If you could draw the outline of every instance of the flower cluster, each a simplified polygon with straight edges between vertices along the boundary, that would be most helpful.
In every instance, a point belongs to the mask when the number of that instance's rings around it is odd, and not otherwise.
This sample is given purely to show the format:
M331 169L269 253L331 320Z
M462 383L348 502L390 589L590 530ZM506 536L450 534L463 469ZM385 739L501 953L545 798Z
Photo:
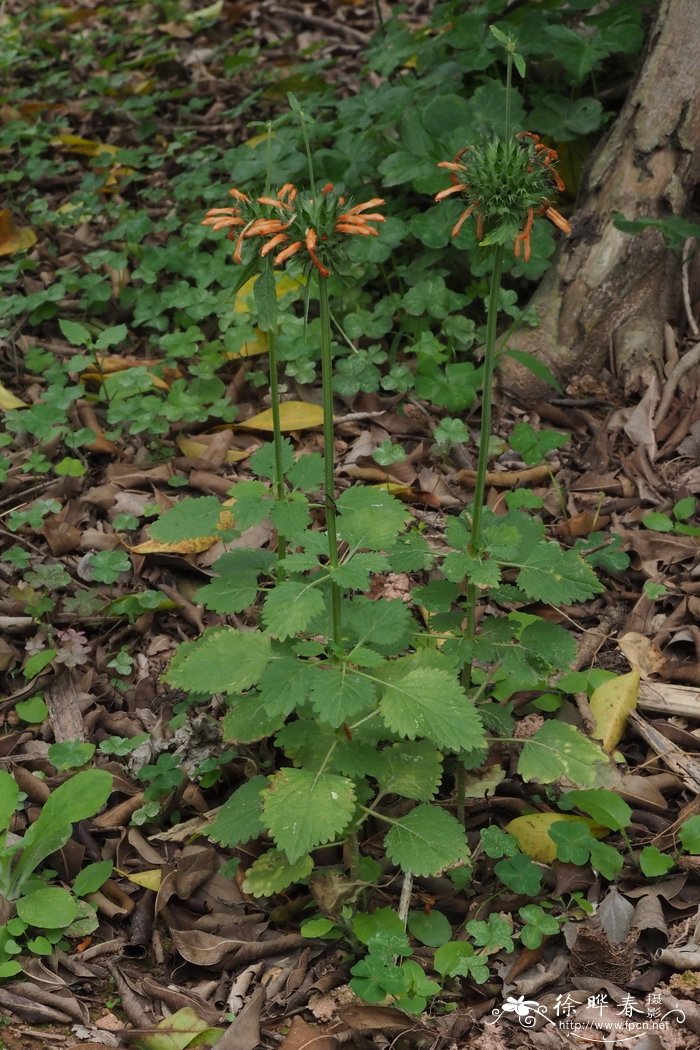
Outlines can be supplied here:
M298 253L306 254L310 265L324 278L330 275L334 253L339 244L339 236L352 235L375 236L379 233L371 223L384 222L385 218L381 213L369 210L384 204L383 199L375 198L360 204L348 206L347 200L329 183L322 188L317 197L304 200L299 197L297 188L292 183L285 183L274 197L266 195L254 199L235 188L228 191L237 203L231 207L210 209L202 223L215 229L229 228L229 238L235 241L233 259L240 264L245 240L258 237L264 240L258 254L263 258L275 250L274 263L279 266Z
M457 236L468 217L475 214L477 239L484 244L505 244L512 241L516 258L522 254L525 262L529 261L531 253L531 232L535 217L544 215L566 234L570 233L569 222L551 205L550 196L566 189L556 168L558 153L541 142L538 136L530 132L522 132L511 142L495 139L485 144L464 147L453 160L440 162L438 166L449 170L452 186L436 194L435 200L439 201L458 193L467 205L451 232L452 237Z

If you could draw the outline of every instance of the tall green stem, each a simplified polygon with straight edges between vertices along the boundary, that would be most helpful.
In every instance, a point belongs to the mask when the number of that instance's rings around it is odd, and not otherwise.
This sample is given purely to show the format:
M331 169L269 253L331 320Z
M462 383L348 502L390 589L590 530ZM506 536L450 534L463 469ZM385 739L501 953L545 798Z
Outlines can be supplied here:
M496 337L499 294L504 252L504 247L500 244L494 250L488 302L485 355L478 462L474 496L472 521L469 550L472 555L477 555L481 549L482 518L485 496L491 425L493 382L496 359ZM467 587L466 637L470 640L474 638L477 589L471 582Z
M278 375L278 362L276 350L276 332L271 329L267 332L268 340L270 383L270 390L273 432L274 480L273 485L277 501L283 501L287 498L284 482L279 388ZM277 543L278 558L281 562L286 556L286 538L278 532ZM277 577L281 581L286 577L284 570L278 567Z
M328 540L328 558L331 569L337 569L339 563L335 499L334 462L333 376L331 349L331 315L328 296L327 279L319 274L318 278L319 292L319 305L321 328L321 355L324 421L323 426L325 478L325 499L326 525ZM331 581L330 586L331 612L333 643L340 649L342 645L341 602L341 590L336 582Z

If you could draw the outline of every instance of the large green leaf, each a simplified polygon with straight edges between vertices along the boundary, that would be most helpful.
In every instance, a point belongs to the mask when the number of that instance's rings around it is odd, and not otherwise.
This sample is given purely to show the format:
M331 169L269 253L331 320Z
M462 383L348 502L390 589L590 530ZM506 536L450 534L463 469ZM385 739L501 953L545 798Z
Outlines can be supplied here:
M344 830L353 815L355 806L355 789L351 780L332 774L322 774L293 769L284 769L271 778L268 788L263 791L264 820L276 844L286 855L291 864L316 847L332 840Z
M419 801L429 801L434 796L442 776L442 755L427 741L408 741L395 744L380 753L381 767L378 779L382 793L393 793Z
M484 732L477 710L453 675L443 669L418 667L397 680L387 684L380 705L382 718L389 729L409 739L425 737L441 748L457 751L474 749L484 744Z
M257 858L247 870L243 886L244 891L255 897L271 896L282 891L294 883L306 880L313 870L314 863L311 855L305 854L291 863L281 850L271 849Z
M261 834L263 830L261 819L262 813L262 805L261 792L267 784L267 778L260 775L254 777L236 790L220 808L211 824L206 827L206 835L212 841L226 847L231 847L247 842Z
M313 683L311 694L311 705L321 721L335 727L342 725L345 721L370 707L376 699L376 684L344 664L340 666L331 666L318 671Z
M240 632L228 627L218 627L206 630L195 642L183 645L177 651L164 678L172 686L194 693L238 692L249 688L258 681L271 656L271 641L268 636L259 632Z
M36 890L16 902L16 908L19 918L30 925L42 929L62 929L69 926L78 914L78 901L67 891L59 887L45 887Z
M418 876L438 875L447 868L464 863L469 859L470 853L463 826L450 814L436 806L424 804L417 807L404 817L397 820L385 839L386 852L392 862L397 864L405 871Z
M252 743L272 735L282 726L285 716L279 713L270 714L265 707L259 694L253 693L249 695L229 698L230 707L222 719L222 736L225 741L239 743Z
M273 636L282 640L303 632L315 618L323 612L325 603L323 593L308 583L287 581L278 584L270 592L265 601L262 613L263 623Z
M517 586L530 598L559 605L588 600L605 589L589 566L576 551L564 550L555 543L545 542L539 544L529 552L517 578Z
M355 487L346 490L338 499L337 504L340 515L338 522L339 534L353 548L367 548L378 551L390 549L396 541L397 537L410 519L411 515L401 503L389 494L379 489Z
M19 788L14 779L8 772L0 769L0 840L4 831L8 828L13 815L17 806L19 799Z
M602 786L602 781L610 765L609 760L598 744L588 738L572 725L554 720L549 720L534 735L525 741L518 764L518 771L524 780L542 783L553 783L563 778L582 786Z
M283 655L272 657L260 679L260 698L268 714L272 716L280 714L287 716L293 711L303 706L308 700L316 677L320 672L316 665L293 656Z

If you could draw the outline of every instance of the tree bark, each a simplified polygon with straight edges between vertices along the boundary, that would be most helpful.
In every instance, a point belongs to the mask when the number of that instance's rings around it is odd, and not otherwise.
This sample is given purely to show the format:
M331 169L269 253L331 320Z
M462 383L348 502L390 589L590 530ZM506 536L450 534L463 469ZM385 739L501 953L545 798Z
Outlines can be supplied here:
M533 353L565 381L576 375L598 375L610 363L629 393L644 386L653 371L662 372L664 323L676 316L681 291L680 259L666 247L660 232L651 228L632 236L614 227L613 216L617 211L628 219L684 214L700 177L700 77L697 70L700 51L700 3L696 0L661 0L642 68L615 124L593 155L572 222L572 234L560 246L556 263L543 279L531 302L541 318L538 328L516 332L507 345ZM526 398L542 397L542 386L511 359L505 357L502 375L504 388Z

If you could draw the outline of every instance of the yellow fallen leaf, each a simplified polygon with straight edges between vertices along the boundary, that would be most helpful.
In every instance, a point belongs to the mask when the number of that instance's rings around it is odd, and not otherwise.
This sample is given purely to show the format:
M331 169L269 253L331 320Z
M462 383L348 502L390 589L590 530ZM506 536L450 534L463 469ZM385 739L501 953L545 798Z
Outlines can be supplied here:
M123 543L123 547L131 553L142 554L157 554L161 553L185 555L202 553L210 548L220 540L220 536L215 534L206 536L194 537L178 541L170 542L155 540L148 540L134 546ZM232 528L234 524L234 519L232 513L227 507L233 504L234 500L227 500L219 516L217 529L223 531Z
M533 860L539 863L549 864L556 859L556 844L548 833L553 824L563 822L584 824L595 838L603 838L608 831L589 819L578 815L555 813L535 813L515 818L505 826L505 830L515 838L521 850Z
M20 408L27 407L26 403L22 401L18 398L1 383L0 384L0 409L4 411L8 411Z
M635 710L638 699L640 679L639 669L635 668L631 672L602 683L593 693L590 700L590 709L596 726L592 735L601 742L605 752L612 753L624 734L629 714Z
M254 338L248 341L237 352L227 352L226 356L228 360L233 360L260 355L268 353L269 347L267 335L261 329L254 329Z
M282 431L291 431L319 427L323 422L323 411L322 407L312 403L291 400L281 403L280 408L280 422ZM268 431L273 431L272 410L268 409L237 425L241 428Z
M124 877L129 881L138 886L156 892L159 890L162 880L162 874L161 869L155 869L134 873L130 873L116 869L116 873Z
M0 255L9 255L17 251L26 250L35 244L37 240L36 233L29 227L20 227L15 224L12 214L8 209L0 209Z
M86 139L80 136L68 133L62 133L51 139L51 145L62 147L63 152L77 154L92 157L96 157L103 153L116 154L119 147L94 140Z
M206 441L198 441L183 435L176 436L176 443L183 455L193 458L201 458L205 456L208 447ZM245 449L247 450L235 449L229 449L226 454L226 462L232 464L243 460L249 457L253 449Z
M118 371L122 371L127 372L129 367L121 369L106 369L102 372L94 370L87 371L81 375L81 381L85 382L89 381L101 383L105 381L107 377L114 374ZM169 390L169 384L163 379L148 371L146 374L156 389ZM143 367L140 363L137 367Z
M250 311L250 301L257 275L248 279L241 287L236 294L233 307L234 313L244 314ZM292 277L286 273L275 274L276 286L276 298L280 298L303 287L305 282L300 279Z

